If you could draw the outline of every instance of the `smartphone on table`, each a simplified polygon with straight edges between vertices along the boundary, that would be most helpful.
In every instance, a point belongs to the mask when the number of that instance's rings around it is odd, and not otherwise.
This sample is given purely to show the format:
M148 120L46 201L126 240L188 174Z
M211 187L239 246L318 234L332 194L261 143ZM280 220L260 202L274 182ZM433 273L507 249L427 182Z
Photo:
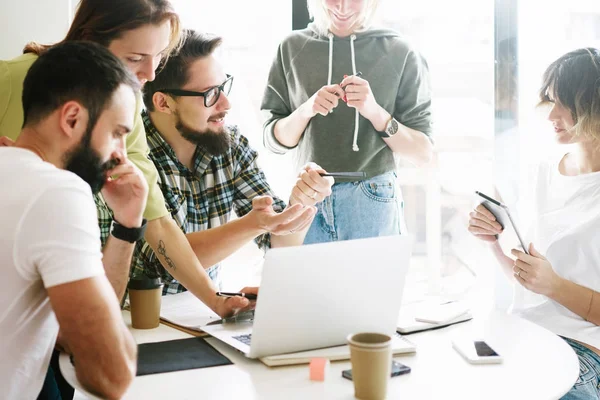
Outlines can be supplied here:
M485 340L474 340L467 338L459 338L452 341L453 348L467 361L472 364L493 364L502 363L502 358Z
M478 201L482 204L495 216L498 223L505 229L510 225L514 231L525 254L529 254L528 249L517 227L508 207L497 200L478 191L475 192L478 197Z
M394 360L392 360L391 378L392 377L393 377L409 373L412 369L410 367L403 364ZM352 380L352 371L353 370L350 369L342 371L342 376L348 380Z

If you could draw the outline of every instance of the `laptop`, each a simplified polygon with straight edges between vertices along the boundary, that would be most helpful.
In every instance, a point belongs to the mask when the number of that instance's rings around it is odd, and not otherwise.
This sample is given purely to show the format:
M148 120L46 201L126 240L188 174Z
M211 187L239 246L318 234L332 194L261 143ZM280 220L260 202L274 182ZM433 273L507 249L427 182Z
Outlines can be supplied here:
M383 237L271 249L266 253L259 295L254 312L241 313L235 317L212 322L201 329L207 333L237 349L250 358L255 358L342 345L346 343L346 337L352 332L377 332L394 336L410 257L412 240L410 236L387 236Z

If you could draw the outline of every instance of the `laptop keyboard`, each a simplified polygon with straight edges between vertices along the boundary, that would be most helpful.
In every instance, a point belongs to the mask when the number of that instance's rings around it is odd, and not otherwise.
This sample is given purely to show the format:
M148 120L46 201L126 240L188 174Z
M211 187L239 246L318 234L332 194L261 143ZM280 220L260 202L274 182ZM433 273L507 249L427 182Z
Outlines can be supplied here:
M246 335L233 336L233 338L249 346L250 346L251 342L251 338L252 334L244 334Z

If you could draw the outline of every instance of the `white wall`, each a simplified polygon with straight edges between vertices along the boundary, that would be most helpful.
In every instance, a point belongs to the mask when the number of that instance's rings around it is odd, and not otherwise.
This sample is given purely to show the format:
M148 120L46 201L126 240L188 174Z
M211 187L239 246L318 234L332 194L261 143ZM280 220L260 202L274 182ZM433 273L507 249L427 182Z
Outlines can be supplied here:
M42 43L53 43L61 40L67 32L70 22L74 0L0 0L0 59L10 59L20 55L24 46L28 41L36 41Z

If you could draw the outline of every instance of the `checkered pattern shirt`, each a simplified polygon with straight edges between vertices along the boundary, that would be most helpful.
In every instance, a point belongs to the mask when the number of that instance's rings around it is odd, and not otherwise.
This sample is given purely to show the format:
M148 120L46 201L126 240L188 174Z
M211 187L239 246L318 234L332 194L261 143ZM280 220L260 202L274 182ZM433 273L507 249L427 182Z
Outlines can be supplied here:
M110 229L113 218L113 214L111 209L109 208L100 194L94 195L94 197L97 209L99 228L100 226L102 249L107 241L110 233Z
M240 218L252 210L252 199L260 195L268 195L274 198L273 209L280 213L286 206L285 202L274 196L263 172L257 164L257 152L250 147L247 138L241 135L235 125L226 128L232 139L230 149L225 155L213 156L204 151L201 147L197 147L193 157L194 169L190 170L179 161L174 151L154 126L148 114L144 111L142 115L150 151L150 158L154 163L158 171L158 183L164 195L168 211L185 234L220 226L230 221L232 211ZM132 271L133 275L144 274L151 277L161 277L165 283L163 294L179 293L186 290L160 263L150 246L143 240L136 244ZM270 235L264 234L255 239L260 248L270 247ZM207 271L215 283L219 284L219 265L215 265Z

